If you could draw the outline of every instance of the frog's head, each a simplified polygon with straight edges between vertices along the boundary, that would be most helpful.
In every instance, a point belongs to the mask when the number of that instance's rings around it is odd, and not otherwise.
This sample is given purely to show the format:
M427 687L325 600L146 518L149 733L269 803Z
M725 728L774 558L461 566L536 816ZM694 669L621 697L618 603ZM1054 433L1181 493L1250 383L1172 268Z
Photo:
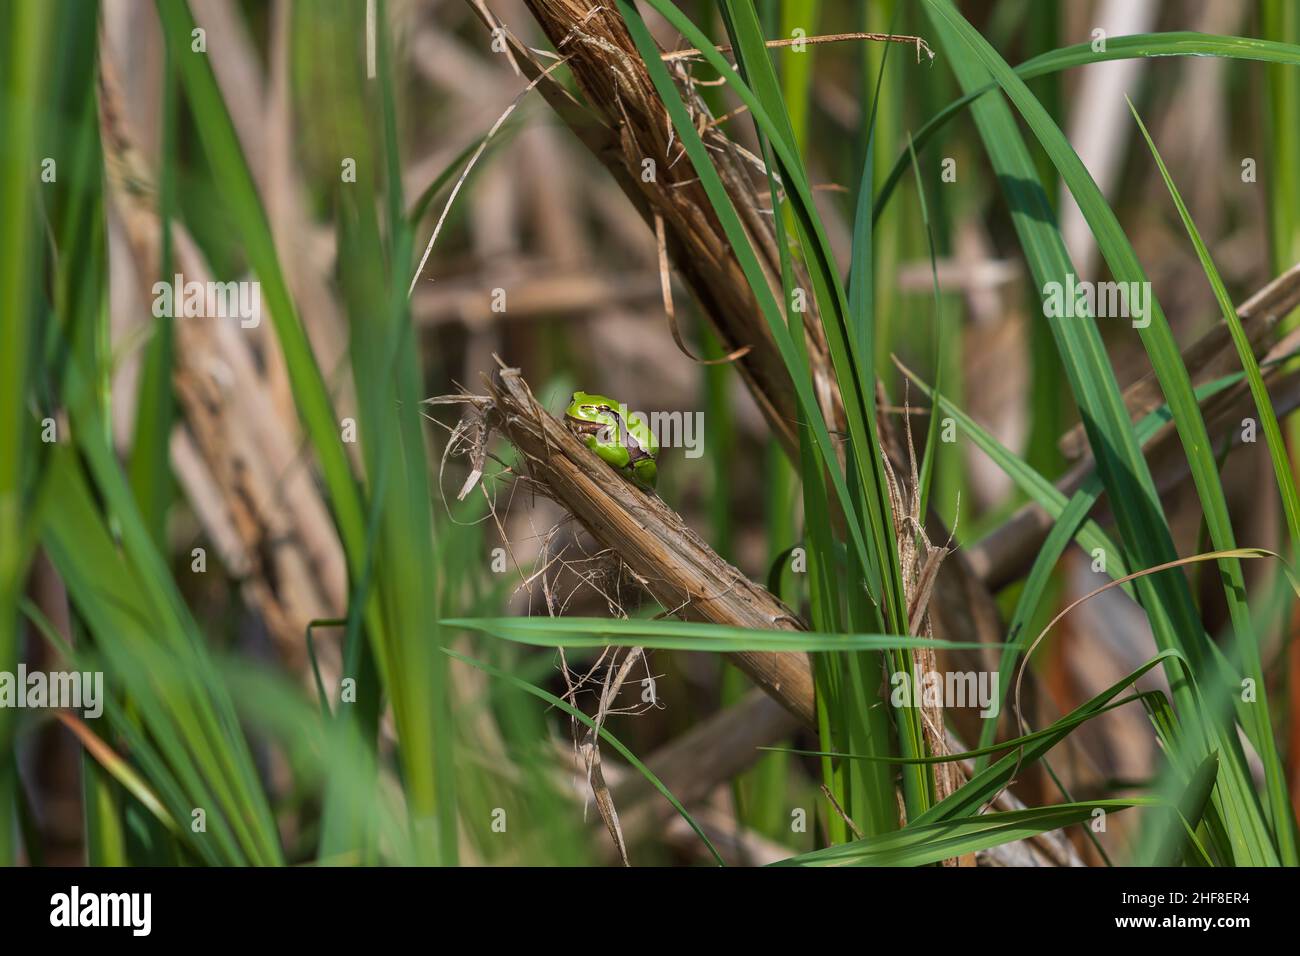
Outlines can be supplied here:
M616 424L618 411L621 403L607 396L583 391L575 391L572 396L571 401L566 411L566 417L583 422L592 422L600 424Z

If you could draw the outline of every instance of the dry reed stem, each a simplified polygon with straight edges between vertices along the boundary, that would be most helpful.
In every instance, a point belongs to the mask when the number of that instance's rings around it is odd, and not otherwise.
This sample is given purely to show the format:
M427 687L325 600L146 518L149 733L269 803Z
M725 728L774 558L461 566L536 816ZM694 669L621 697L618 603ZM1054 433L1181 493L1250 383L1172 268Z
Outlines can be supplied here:
M305 674L304 632L309 620L337 615L346 602L346 573L343 554L328 511L314 483L295 420L285 421L268 381L260 374L248 337L224 322L176 321L174 384L186 425L172 434L172 464L208 536L249 602L263 618L281 656L296 673ZM160 225L152 179L128 129L111 51L101 50L100 124L104 143L108 193L125 232L143 291L158 277ZM196 245L179 223L172 223L177 270L191 280L205 282L211 275Z
M662 499L646 493L610 469L538 403L516 369L503 369L489 387L493 404L488 420L505 434L524 456L527 475L579 521L600 545L615 552L658 603L684 619L768 630L802 630L802 626L787 606L715 554ZM811 671L806 654L738 652L730 655L736 665L808 726L816 726Z
M661 605L683 619L766 630L803 630L803 626L785 604L723 560L658 497L646 493L613 471L539 404L517 370L505 368L488 385L489 397L461 396L462 401L486 411L488 423L509 439L524 457L523 471L538 490L566 508L602 546L614 552ZM753 754L736 753L733 734L752 740L775 735L787 727L751 697L743 706L722 713L661 750L651 760L652 768L663 771L665 779L693 781L695 789L676 791L685 802L747 765ZM816 729L814 687L807 654L738 652L726 655L768 695L807 728ZM1076 865L1081 861L1073 847L1058 835L1048 834L995 856L1003 864L1028 856L1040 865ZM631 833L646 825L640 815L655 811L634 806L622 815L624 829ZM1009 792L1002 795L998 805L1008 810L1025 806ZM770 722L762 733L741 725L761 719ZM729 754L728 760L705 757L722 752ZM648 806L649 796L637 804Z

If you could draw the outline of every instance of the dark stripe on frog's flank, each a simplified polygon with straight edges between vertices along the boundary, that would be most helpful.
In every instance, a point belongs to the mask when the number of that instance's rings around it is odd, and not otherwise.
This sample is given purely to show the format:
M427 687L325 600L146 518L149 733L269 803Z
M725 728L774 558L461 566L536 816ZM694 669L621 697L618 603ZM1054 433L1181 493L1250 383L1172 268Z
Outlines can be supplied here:
M602 423L584 420L573 417L566 414L564 420L566 425L570 431L580 435L596 434L606 426Z

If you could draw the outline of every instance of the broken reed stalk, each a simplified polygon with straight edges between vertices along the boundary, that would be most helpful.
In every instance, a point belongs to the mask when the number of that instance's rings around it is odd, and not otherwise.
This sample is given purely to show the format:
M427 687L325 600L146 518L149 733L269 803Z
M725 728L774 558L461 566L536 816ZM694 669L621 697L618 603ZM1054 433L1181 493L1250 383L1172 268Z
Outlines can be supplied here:
M543 493L565 507L600 543L619 557L661 605L685 619L770 630L803 630L787 606L722 559L661 500L623 479L592 453L538 403L517 369L503 369L489 386L488 426L504 433L524 457L528 476ZM752 695L656 753L649 762L665 780L681 780L679 796L698 797L751 762L754 740L775 737L788 726ZM807 728L816 728L813 680L805 654L737 652L727 656L767 694ZM1083 866L1074 845L1057 833L1047 833L980 854L980 859L994 865ZM624 817L632 831L641 831L664 810L640 783L630 780L618 797L635 801ZM1007 790L997 799L999 809L1023 809L1026 805ZM964 744L949 736L948 750L962 753Z
M641 490L618 474L582 444L536 400L517 369L503 369L489 387L493 406L488 415L489 426L504 433L523 456L527 473L547 495L567 509L602 546L614 552L658 603L682 619L764 630L802 630L803 626L785 604L723 560L689 528L681 517L659 498ZM765 653L742 651L728 655L743 672L807 726L816 726L811 668L807 655L793 652Z
M803 625L784 603L718 556L666 503L620 476L579 441L536 400L518 369L504 368L488 383L489 399L459 396L435 400L441 405L458 401L485 409L488 429L503 433L523 456L526 473L538 490L568 510L602 546L615 553L659 604L683 619L765 630L804 630ZM656 754L650 762L669 779L702 762L731 770L748 765L746 756L732 753L727 760L717 758L719 746L725 750L741 724L763 719L774 733L786 724L767 713L761 702L751 698L721 714ZM766 653L742 651L727 655L755 684L809 729L817 727L811 666L806 654L792 652ZM1059 833L1045 833L985 855L997 865L1082 865L1077 852ZM1008 790L996 801L1000 809L1023 809L1025 805ZM628 819L636 830L647 825L640 800ZM693 795L709 780L726 779L711 770L699 775ZM948 745L954 753L966 748L952 737ZM741 736L753 743L755 728L751 726Z
M226 323L176 322L173 382L182 419L171 435L171 459L179 482L207 536L217 548L224 565L238 581L245 600L262 618L282 659L294 673L303 674L306 657L303 635L311 619L338 616L346 605L347 575L344 555L325 502L311 477L310 461L299 453L297 412L278 403L250 339ZM144 303L159 273L161 228L154 179L128 125L126 106L111 52L105 46L100 53L99 121L104 146L107 195L124 232ZM180 222L172 222L176 271L199 283L212 276L199 248Z

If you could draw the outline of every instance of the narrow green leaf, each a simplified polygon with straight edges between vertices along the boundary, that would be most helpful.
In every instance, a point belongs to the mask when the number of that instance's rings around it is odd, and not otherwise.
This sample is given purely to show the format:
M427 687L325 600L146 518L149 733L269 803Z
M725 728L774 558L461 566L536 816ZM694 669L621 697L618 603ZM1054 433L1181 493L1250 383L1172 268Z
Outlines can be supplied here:
M912 825L898 831L816 851L783 861L779 866L920 866L998 846L1090 820L1098 809L1111 813L1137 806L1160 806L1159 802L1148 798L1135 797L1127 799L1105 799L1084 803L1064 804L1021 810L990 813L962 819Z
M940 649L975 648L993 646L979 642L951 642L932 639L884 635L821 633L802 631L767 631L685 621L564 617L500 617L471 619L457 618L442 620L443 626L473 630L524 643L550 647L593 647L616 646L720 652L755 651L776 651L799 652L903 649L928 647Z

